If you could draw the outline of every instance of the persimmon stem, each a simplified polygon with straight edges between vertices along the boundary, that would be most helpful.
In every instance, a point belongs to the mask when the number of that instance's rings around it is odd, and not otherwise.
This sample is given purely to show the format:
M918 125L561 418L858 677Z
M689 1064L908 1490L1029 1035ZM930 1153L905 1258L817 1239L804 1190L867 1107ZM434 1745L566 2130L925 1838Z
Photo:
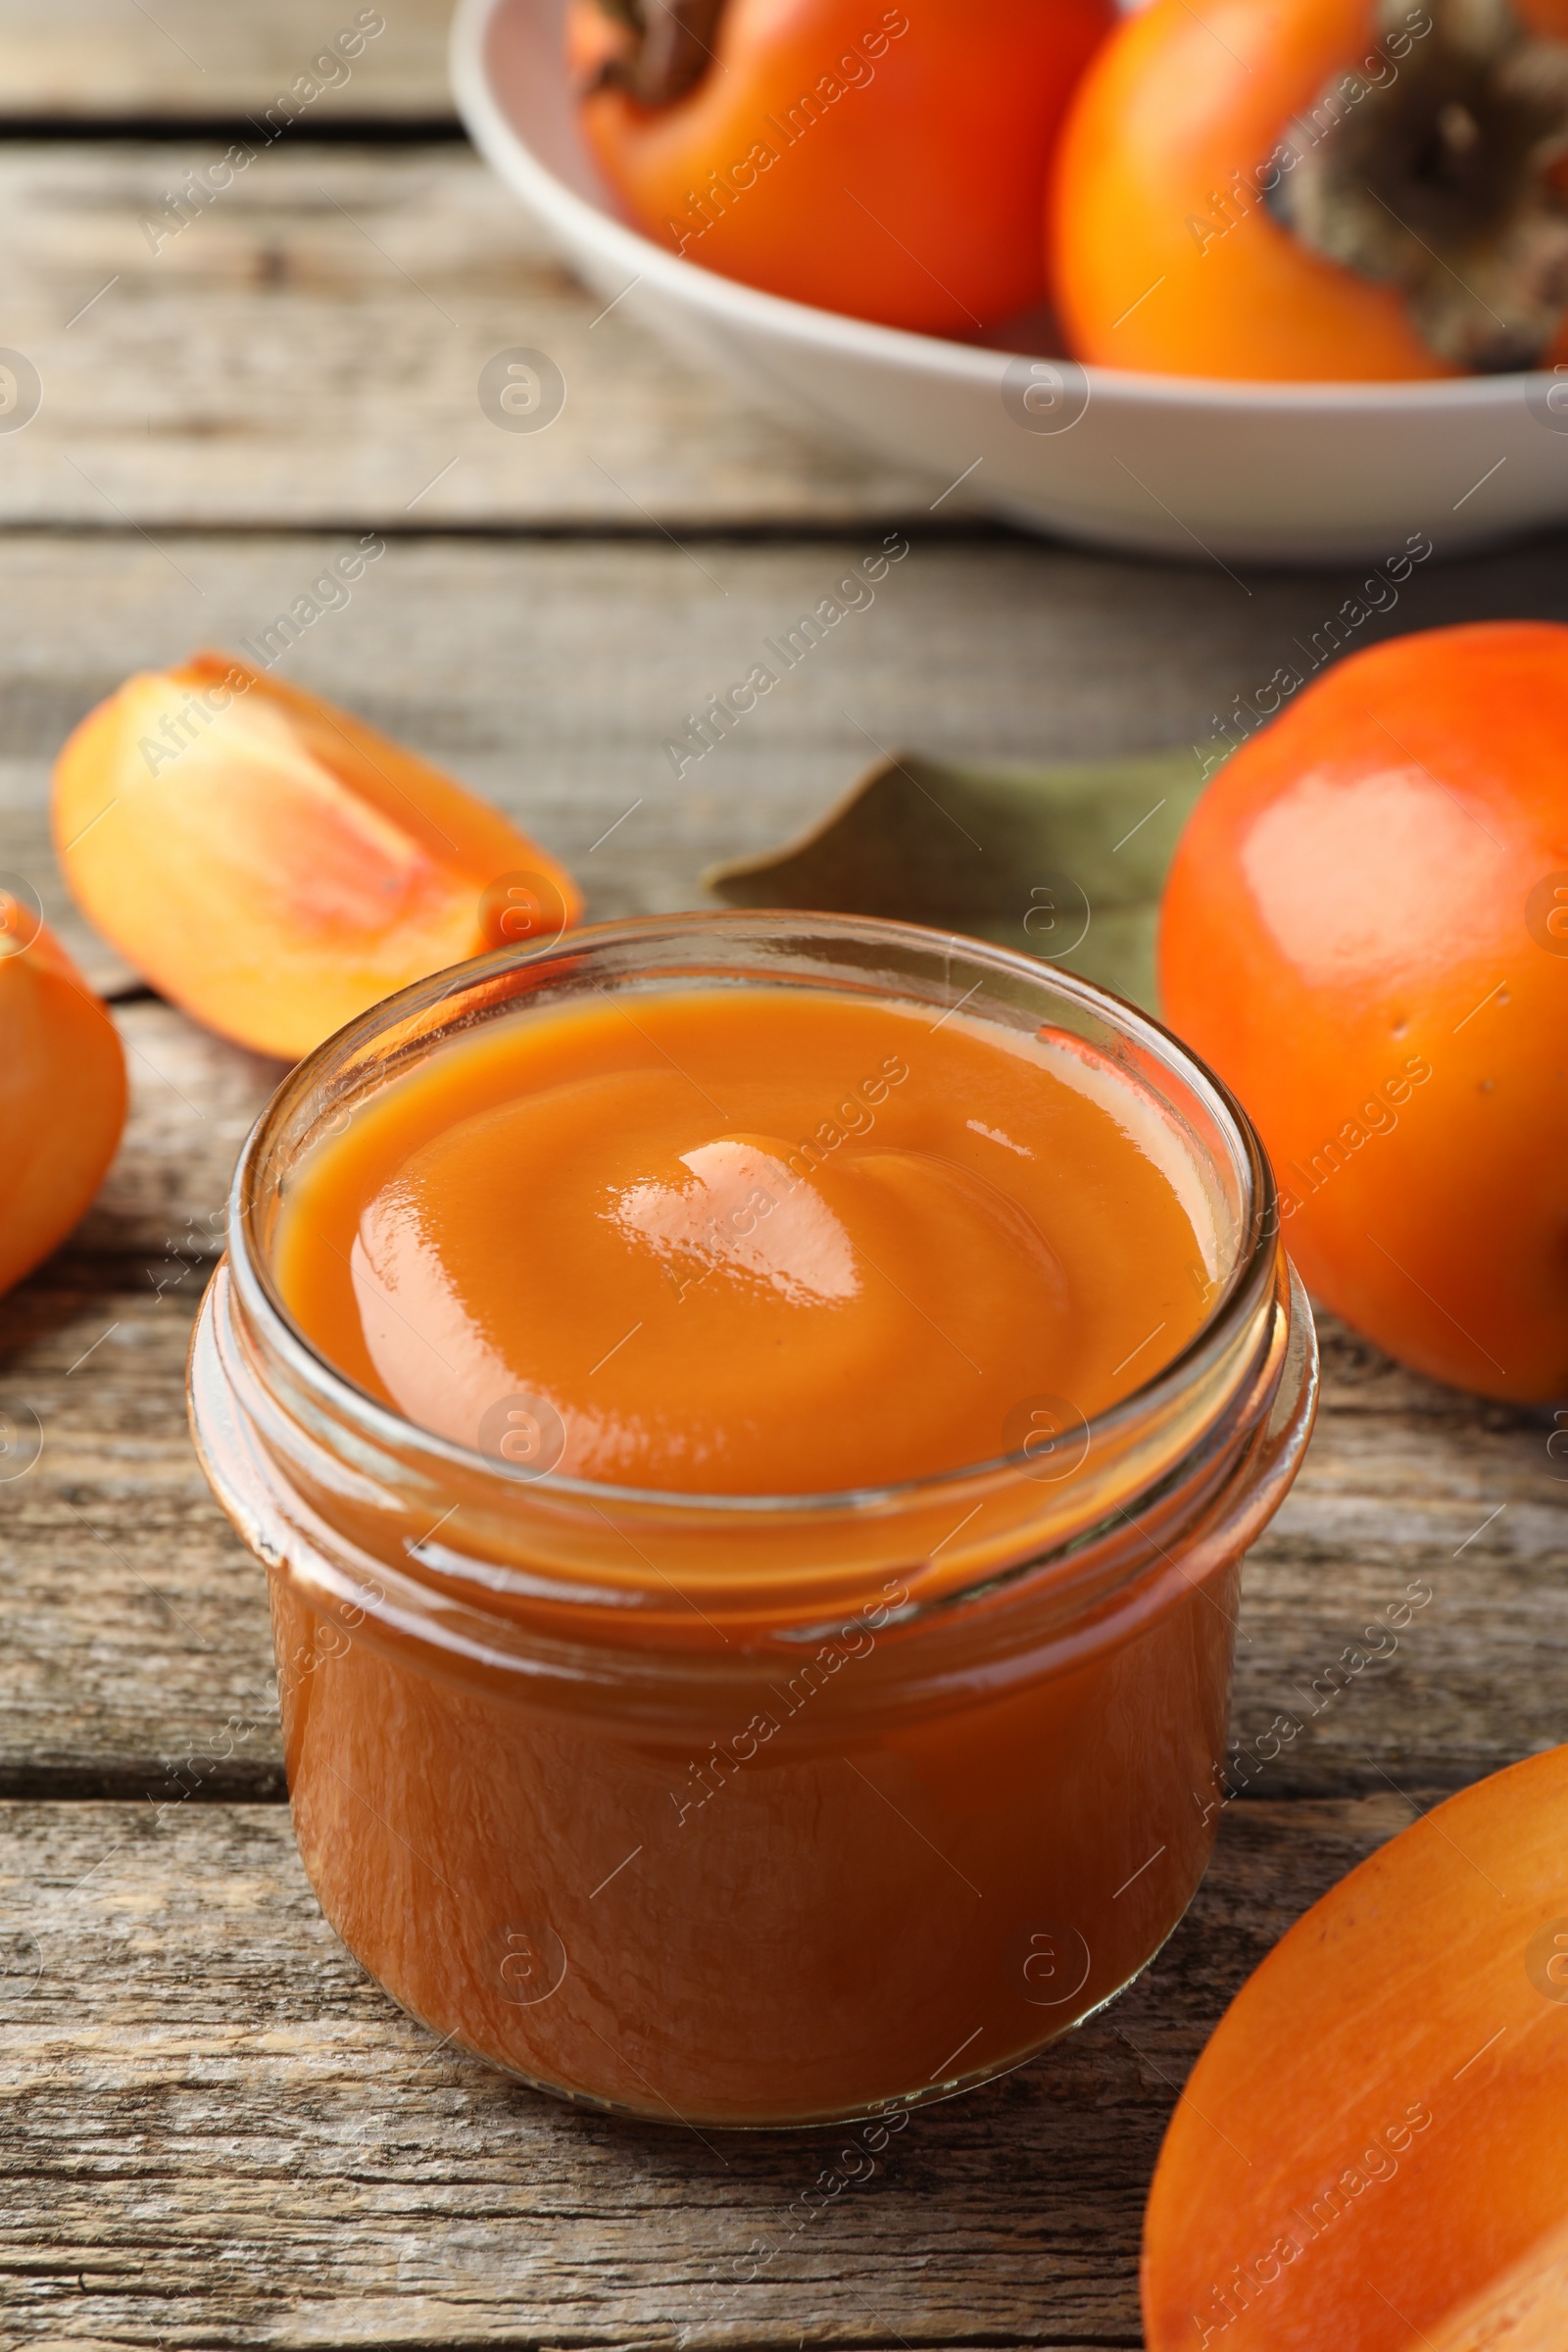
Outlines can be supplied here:
M1568 199L1552 170L1568 150L1568 45L1532 38L1506 0L1426 0L1425 8L1385 0L1377 15L1377 50L1334 77L1311 109L1289 123L1271 164L1279 168L1267 200L1275 216L1304 244L1330 261L1401 291L1413 326L1435 353L1463 369L1497 372L1536 365L1568 316Z
M614 54L601 67L595 87L617 86L648 107L669 106L696 86L713 64L713 44L727 0L595 0L595 4L622 36Z

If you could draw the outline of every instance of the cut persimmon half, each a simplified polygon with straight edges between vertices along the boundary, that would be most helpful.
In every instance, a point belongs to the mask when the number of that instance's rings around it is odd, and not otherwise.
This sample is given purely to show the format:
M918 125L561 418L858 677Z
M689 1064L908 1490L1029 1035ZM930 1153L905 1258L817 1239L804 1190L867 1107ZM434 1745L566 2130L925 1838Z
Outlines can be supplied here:
M1365 1861L1297 1923L1239 1993L1189 2079L1160 2154L1146 2218L1142 2285L1149 2352L1403 2352L1561 2351L1568 2338L1568 1747L1558 1747L1477 1784L1429 1813Z

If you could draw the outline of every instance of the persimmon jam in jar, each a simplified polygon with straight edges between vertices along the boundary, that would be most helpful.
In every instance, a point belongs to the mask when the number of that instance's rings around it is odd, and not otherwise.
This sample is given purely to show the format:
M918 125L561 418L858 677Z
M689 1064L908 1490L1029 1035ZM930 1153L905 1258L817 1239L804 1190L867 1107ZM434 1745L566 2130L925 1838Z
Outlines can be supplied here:
M1280 1502L1307 1440L1316 1386L1311 1317L1282 1252L1269 1168L1237 1105L1159 1026L1086 983L998 949L904 925L766 912L611 925L461 968L393 997L332 1039L287 1079L248 1145L191 1358L192 1420L214 1489L270 1573L291 1799L302 1857L327 1917L369 1972L423 2024L546 2089L651 2117L726 2127L822 2123L946 2094L1017 2065L1117 1992L1155 1953L1193 1895L1213 1840L1243 1552Z

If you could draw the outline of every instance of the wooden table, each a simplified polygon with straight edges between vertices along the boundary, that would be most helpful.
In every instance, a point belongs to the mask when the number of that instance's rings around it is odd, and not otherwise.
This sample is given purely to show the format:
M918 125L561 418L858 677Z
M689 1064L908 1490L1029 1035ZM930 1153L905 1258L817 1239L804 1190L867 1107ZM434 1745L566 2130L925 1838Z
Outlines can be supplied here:
M1306 1728L1223 1817L1218 1855L1188 1922L1135 1990L1055 2052L986 2092L919 2113L873 2177L800 2207L839 2143L784 2134L715 2141L571 2113L434 2045L367 1981L320 1920L297 1865L283 1797L262 1578L210 1500L184 1431L183 1353L236 1146L277 1072L211 1040L148 994L65 904L46 841L47 765L69 726L129 669L254 633L343 546L373 530L387 555L289 654L290 674L354 706L512 808L584 877L595 914L694 905L705 860L767 845L822 807L880 742L997 760L1192 741L1339 606L1347 579L1135 565L1011 537L899 470L798 440L575 287L454 131L443 87L441 0L380 0L388 24L354 72L211 209L155 251L142 220L232 141L353 12L320 0L12 0L0 21L1 341L36 364L45 401L27 431L0 437L0 865L27 875L118 1011L135 1077L135 1114L104 1196L71 1245L5 1302L0 1402L44 1441L36 1466L0 1487L0 2337L27 2345L1136 2346L1140 2205L1184 2073L1239 1982L1301 1907L1434 1796L1563 1736L1566 1522L1544 1424L1416 1381L1329 1326L1324 1414L1300 1484L1249 1568L1234 1726L1245 1742L1285 1710ZM662 742L769 634L897 524L914 548L881 592L723 747L677 783ZM1561 541L1427 570L1409 584L1393 625L1568 611ZM551 351L571 394L549 434L497 433L474 397L483 360L517 343ZM1411 1591L1423 1595L1392 1660L1358 1667L1360 1631Z

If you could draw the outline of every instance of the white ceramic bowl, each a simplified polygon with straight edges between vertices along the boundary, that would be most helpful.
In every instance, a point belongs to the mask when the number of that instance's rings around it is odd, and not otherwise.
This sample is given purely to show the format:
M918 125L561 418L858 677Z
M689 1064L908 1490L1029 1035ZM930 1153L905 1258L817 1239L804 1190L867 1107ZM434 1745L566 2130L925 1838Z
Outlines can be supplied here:
M1153 554L1236 563L1379 561L1423 534L1442 556L1568 516L1568 372L1407 384L1265 386L1085 368L882 327L768 295L683 261L627 226L578 136L564 65L563 0L460 0L452 34L455 100L476 144L588 284L665 336L834 432L929 473L934 501L962 478L965 495L1017 521L1084 541Z

